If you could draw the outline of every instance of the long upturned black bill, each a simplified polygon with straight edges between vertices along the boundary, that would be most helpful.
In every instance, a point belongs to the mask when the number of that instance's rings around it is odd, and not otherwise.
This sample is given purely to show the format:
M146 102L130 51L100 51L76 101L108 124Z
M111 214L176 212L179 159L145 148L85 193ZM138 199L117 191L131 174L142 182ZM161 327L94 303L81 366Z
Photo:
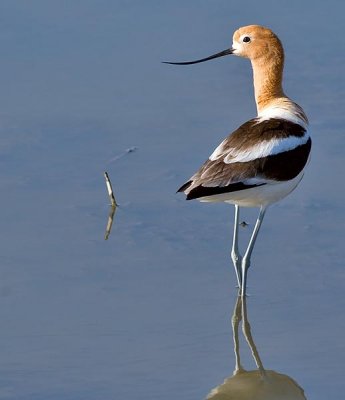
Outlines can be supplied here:
M162 62L166 64L179 65L187 65L199 63L203 62L220 57L233 54L233 49L227 49L225 50L220 52L205 58L193 61L185 62Z

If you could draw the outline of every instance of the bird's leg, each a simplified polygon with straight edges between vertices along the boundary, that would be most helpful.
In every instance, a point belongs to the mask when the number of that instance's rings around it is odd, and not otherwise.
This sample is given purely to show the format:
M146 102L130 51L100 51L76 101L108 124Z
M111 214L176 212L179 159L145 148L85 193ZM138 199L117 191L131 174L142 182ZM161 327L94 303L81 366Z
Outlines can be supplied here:
M243 257L241 266L242 270L242 281L241 292L242 296L245 296L246 292L247 271L250 265L250 260L257 236L259 231L266 211L266 207L262 206L259 213L255 226L246 251Z
M239 206L235 204L234 230L233 233L232 249L231 252L231 256L235 270L238 284L238 286L240 289L242 285L241 270L241 264L242 258L240 254L239 255L238 244L238 237L239 215Z

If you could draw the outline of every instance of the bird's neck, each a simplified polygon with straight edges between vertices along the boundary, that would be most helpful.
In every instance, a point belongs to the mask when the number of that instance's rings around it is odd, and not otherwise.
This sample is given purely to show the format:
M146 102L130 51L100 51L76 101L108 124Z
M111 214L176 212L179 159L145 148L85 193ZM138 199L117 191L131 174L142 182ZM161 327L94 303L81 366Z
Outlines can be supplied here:
M283 57L261 57L252 61L253 74L255 97L257 107L258 115L266 108L276 101L283 98L288 98L284 93L282 86L283 70Z
M302 108L288 97L285 94L282 87L283 69L283 56L278 56L264 59L252 60L255 97L257 108L258 117L262 119L275 118L281 118L286 119L303 126L307 128L308 123L308 119Z

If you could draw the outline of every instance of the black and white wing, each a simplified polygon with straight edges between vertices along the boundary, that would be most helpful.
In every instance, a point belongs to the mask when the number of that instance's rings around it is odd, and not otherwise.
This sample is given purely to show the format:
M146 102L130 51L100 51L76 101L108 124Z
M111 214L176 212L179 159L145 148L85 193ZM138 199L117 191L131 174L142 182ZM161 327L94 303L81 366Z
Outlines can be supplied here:
M227 137L215 150L209 158L193 176L183 185L177 191L184 192L188 200L245 190L254 187L291 180L301 173L306 165L308 160L311 147L311 139L305 128L299 124L282 119L274 118L261 121L255 119L248 121Z

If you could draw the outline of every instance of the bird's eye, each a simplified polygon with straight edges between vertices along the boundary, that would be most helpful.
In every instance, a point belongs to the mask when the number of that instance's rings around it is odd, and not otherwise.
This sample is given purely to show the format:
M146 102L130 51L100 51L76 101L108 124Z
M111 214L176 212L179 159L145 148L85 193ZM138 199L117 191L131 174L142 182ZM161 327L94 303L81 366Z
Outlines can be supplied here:
M247 43L251 41L250 37L246 36L243 38L243 42Z

